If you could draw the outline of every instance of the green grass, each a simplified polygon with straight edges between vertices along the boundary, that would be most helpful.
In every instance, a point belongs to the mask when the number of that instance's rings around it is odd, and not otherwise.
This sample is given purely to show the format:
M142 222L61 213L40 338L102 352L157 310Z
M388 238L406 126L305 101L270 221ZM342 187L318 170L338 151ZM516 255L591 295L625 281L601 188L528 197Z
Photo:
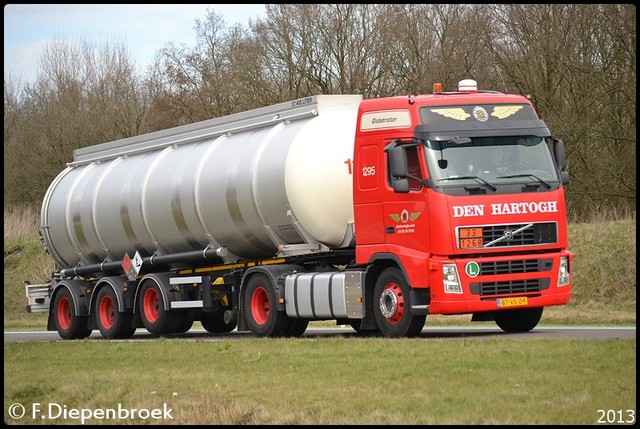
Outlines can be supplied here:
M29 409L35 403L88 409L105 408L163 408L164 404L173 410L171 421L147 421L90 420L85 423L258 424L595 424L599 410L636 409L636 377L635 340L471 339L442 340L436 339L345 338L332 336L313 339L250 339L210 341L191 341L183 339L160 339L136 342L82 340L51 343L5 343L5 404L20 403ZM5 406L5 421L26 424L34 423L31 412L18 422L11 419ZM58 419L52 423L75 423Z

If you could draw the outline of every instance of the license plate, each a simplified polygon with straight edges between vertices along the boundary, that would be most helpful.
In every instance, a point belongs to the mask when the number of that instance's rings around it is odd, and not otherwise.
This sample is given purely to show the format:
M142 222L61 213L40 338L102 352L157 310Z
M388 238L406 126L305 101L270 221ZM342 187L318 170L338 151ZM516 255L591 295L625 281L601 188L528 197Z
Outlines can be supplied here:
M518 297L516 298L508 298L498 299L497 302L497 306L500 308L511 307L522 306L526 306L528 303L527 297Z

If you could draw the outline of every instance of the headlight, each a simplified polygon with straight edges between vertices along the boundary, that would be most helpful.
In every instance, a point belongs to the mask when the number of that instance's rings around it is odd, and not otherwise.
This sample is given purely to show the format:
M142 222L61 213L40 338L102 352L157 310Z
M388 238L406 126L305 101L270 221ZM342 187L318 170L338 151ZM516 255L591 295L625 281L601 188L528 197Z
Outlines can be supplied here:
M454 264L443 264L442 269L444 292L447 293L455 293L462 294L462 288L460 283L456 265Z
M557 286L562 286L570 284L570 272L569 261L568 257L561 257L559 266L558 275L558 281Z

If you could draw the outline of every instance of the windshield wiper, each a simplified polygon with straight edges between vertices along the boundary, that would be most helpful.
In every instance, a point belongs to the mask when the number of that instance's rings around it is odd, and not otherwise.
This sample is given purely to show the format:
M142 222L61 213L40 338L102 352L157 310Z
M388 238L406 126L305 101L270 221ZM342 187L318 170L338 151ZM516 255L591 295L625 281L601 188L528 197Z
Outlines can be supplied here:
M480 181L483 184L495 191L498 189L485 180L477 176L451 176L453 177L448 177L439 179L438 181L449 180L468 180L468 179Z
M532 177L539 181L539 182L547 187L547 189L551 189L551 185L544 181L534 174L527 173L525 174L518 174L512 175L500 176L496 177L497 179L508 178L509 178Z

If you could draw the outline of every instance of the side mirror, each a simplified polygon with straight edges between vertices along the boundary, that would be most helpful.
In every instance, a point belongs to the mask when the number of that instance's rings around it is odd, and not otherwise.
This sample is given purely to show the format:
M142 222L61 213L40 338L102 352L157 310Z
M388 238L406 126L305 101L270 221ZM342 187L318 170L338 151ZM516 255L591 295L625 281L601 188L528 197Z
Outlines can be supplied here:
M390 149L389 152L390 172L393 177L401 178L402 177L407 177L408 173L408 165L406 153L402 147L397 146Z
M393 187L394 192L399 193L408 193L410 190L409 180L406 178L401 178L403 179L398 179L394 180L392 185Z
M554 154L558 168L562 171L566 171L566 164L565 149L564 144L562 140L558 138L552 137L552 141L554 142Z

